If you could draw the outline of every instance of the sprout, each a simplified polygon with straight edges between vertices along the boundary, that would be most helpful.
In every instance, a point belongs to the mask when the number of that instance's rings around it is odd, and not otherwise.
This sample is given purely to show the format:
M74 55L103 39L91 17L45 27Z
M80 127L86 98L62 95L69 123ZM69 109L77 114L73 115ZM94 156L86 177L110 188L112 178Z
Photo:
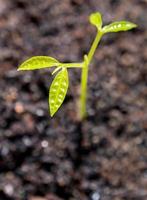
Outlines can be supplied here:
M85 118L86 116L86 108L87 88L88 74L89 66L93 58L94 54L101 39L104 34L111 32L127 31L137 27L137 25L133 23L126 21L124 21L114 22L110 24L103 27L102 26L102 18L100 12L95 12L97 13L92 13L89 18L90 23L95 26L96 26L97 30L97 33L94 42L93 42L88 54L84 56L84 58L83 62L77 63L62 63L57 60L54 58L47 56L36 56L29 59L22 63L18 69L18 71L23 70L34 70L38 69L56 67L53 72L52 75L56 73L56 75L50 87L49 94L49 103L50 113L51 117L56 113L62 104L66 96L69 84L68 72L67 68L81 68L81 88L80 107L79 112L81 120Z

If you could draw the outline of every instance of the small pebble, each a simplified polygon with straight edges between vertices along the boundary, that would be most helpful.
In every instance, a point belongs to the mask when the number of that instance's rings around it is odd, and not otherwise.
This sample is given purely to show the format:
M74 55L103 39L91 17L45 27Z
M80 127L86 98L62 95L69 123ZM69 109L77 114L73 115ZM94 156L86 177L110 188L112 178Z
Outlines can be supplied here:
M47 148L48 146L48 141L44 140L41 142L41 146L44 148Z
M15 112L19 114L23 113L24 111L24 107L22 103L20 102L16 102L15 107Z
M91 197L92 199L93 200L100 200L100 194L98 192L94 192Z
M14 189L12 185L11 184L7 184L6 186L5 184L4 191L5 193L10 196L13 195Z

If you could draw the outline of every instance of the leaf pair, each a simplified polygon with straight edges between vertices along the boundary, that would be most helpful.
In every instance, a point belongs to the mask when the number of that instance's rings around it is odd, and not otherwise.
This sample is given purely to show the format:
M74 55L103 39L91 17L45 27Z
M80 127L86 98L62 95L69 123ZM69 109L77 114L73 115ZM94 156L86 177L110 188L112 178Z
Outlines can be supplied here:
M59 71L55 77L50 87L49 94L49 101L50 113L52 117L57 111L62 104L66 95L69 83L68 78L68 73L66 68L62 67L60 62L55 59L51 57L45 56L36 56L27 60L23 63L22 63L18 69L19 70L34 70L44 68L52 67L56 66L57 67L54 71L53 73L55 73L58 71Z
M95 26L96 26L98 30L102 32L104 34L109 32L113 32L126 31L136 27L137 25L128 21L122 21L114 22L110 24L105 26L102 29L102 18L100 13L98 12L91 14L89 20L90 18L90 23Z

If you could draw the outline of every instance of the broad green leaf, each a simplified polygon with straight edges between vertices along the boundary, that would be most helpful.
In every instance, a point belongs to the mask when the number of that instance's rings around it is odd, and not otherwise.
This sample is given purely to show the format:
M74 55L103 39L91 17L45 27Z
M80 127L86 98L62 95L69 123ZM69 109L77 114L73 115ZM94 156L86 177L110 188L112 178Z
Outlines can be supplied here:
M102 25L102 18L100 13L98 12L94 13L92 13L89 18L91 24L95 26L99 29L101 29Z
M54 115L62 104L66 95L69 83L68 80L68 73L66 68L63 68L62 70L58 72L58 73L55 77L50 87L49 96L49 103L51 118Z
M38 69L51 67L58 66L60 64L59 61L58 61L55 59L51 57L47 56L35 56L27 60L23 63L22 63L18 69L19 70L34 70Z
M108 25L104 26L102 30L104 32L102 33L113 32L126 31L131 29L137 27L137 25L133 23L126 21L117 21L119 22L115 22Z

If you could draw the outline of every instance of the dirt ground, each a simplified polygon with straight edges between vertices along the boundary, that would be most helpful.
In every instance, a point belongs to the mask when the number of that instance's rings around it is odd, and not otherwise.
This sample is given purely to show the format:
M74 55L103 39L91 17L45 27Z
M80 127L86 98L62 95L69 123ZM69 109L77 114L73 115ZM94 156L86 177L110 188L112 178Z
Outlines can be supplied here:
M147 0L44 0L0 0L0 200L147 200L147 194L147 44ZM88 23L89 13L99 10L103 15L104 24L123 19L131 21L138 24L138 28L128 32L109 34L103 37L89 71L88 94L87 108L88 116L82 123L78 122L76 116L76 103L79 96L80 78L80 70L69 70L70 76L70 86L64 104L52 120L48 113L48 89L52 80L51 71L47 69L30 72L16 72L17 66L26 59L35 55L50 55L63 62L74 62L81 61L85 53L87 53L97 30Z

